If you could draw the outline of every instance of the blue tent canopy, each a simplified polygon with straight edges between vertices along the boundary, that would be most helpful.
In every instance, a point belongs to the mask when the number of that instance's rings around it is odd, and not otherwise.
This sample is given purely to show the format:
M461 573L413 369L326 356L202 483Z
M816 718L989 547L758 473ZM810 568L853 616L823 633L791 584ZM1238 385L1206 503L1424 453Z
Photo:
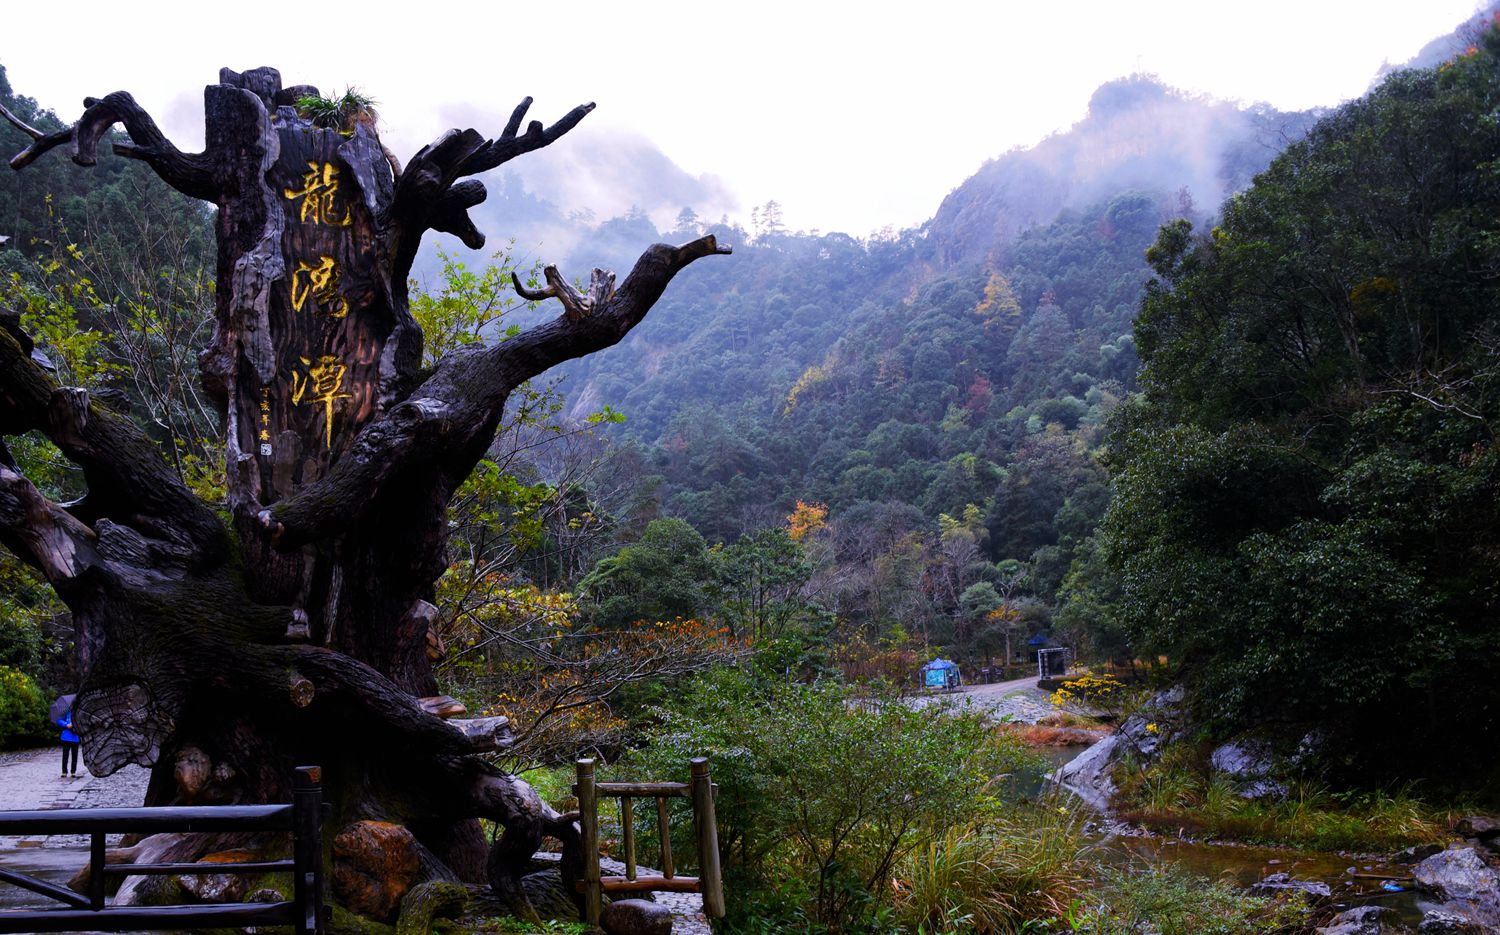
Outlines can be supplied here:
M1031 637L1028 641L1028 645L1035 647L1045 646L1048 641L1046 637L1040 634L1038 634Z
M960 676L959 667L956 663L941 658L937 658L922 667L924 685L930 688L946 688L955 687L960 684Z

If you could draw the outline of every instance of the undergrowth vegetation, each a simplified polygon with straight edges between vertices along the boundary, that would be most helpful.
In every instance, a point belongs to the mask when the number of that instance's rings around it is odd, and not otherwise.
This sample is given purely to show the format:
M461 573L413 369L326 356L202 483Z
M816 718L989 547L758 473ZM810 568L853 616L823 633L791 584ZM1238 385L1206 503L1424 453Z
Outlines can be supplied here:
M1298 933L1307 931L1305 908L1292 900L1262 898L1246 894L1241 888L1225 881L1210 881L1167 864L1151 864L1129 867L1104 868L1098 872L1087 902L1073 904L1065 915L1065 926L1052 929L1092 935L1132 935L1147 931L1168 935L1251 935L1255 933Z
M1200 838L1329 850L1381 851L1442 840L1451 816L1426 804L1411 786L1338 793L1310 777L1291 778L1283 784L1285 794L1246 799L1229 776L1209 770L1202 751L1187 743L1169 747L1155 763L1144 767L1127 765L1116 773L1121 817L1157 831Z

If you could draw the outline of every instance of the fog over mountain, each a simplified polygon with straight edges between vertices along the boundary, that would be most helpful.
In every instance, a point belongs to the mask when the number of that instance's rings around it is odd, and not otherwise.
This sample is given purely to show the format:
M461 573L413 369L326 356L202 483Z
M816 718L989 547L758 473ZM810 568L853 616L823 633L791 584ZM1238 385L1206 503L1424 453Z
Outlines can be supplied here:
M609 127L597 128L585 121L578 129L537 157L518 160L484 179L490 197L470 213L479 229L491 237L482 255L489 255L513 238L517 255L583 271L599 264L625 270L641 249L656 240L655 230L670 230L685 206L706 219L745 214L745 208L725 180L710 174L695 176L682 169L653 142L638 133ZM444 109L442 118L454 126L484 126L494 121L490 112L469 108ZM416 270L419 279L437 271L434 244L429 243ZM444 250L463 256L470 252L450 238L438 238Z
M1316 113L1283 113L1264 105L1244 106L1178 91L1147 75L1136 75L1106 83L1094 93L1084 120L1030 148L1014 150L989 162L945 199L927 229L940 263L982 259L1026 229L1053 221L1063 209L1084 207L1125 189L1180 193L1185 207L1194 204L1210 212L1229 194L1246 186L1252 176L1288 143L1301 136L1316 117Z

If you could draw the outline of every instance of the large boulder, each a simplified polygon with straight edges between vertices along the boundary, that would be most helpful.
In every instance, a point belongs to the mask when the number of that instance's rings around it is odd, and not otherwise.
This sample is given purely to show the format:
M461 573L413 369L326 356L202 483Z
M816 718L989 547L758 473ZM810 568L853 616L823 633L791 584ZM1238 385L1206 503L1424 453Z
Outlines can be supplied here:
M1117 790L1111 774L1117 763L1121 741L1118 735L1111 735L1093 745L1057 770L1053 777L1054 781L1077 796L1090 806L1101 811L1108 811L1111 801Z
M359 821L346 826L335 836L333 844L332 890L337 903L356 914L385 922L393 921L403 897L415 881L419 867L419 857L415 837L402 825L376 821Z
M1500 838L1500 820L1490 816L1472 815L1460 819L1455 826L1455 830L1463 836L1485 841Z
M1336 916L1325 926L1316 929L1317 935L1410 935L1411 929L1401 922L1399 914L1390 908L1377 906L1361 906L1343 912Z
M1284 798L1288 790L1284 783L1272 778L1274 763L1274 751L1269 741L1261 738L1240 738L1216 747L1210 755L1210 765L1215 772L1226 776L1232 781L1237 794L1246 799Z
M1157 694L1123 722L1115 733L1095 744L1058 770L1053 776L1054 781L1096 809L1107 811L1117 790L1112 774L1119 761L1128 754L1141 764L1154 759L1162 744L1182 733L1184 690L1179 686Z
M1438 910L1431 910L1426 913L1419 927L1420 935L1492 935L1496 930L1479 924L1460 916Z
M673 920L672 912L664 906L644 899L622 899L610 903L603 908L600 921L601 926L608 935L671 935Z
M1442 911L1500 932L1500 874L1472 847L1455 847L1429 857L1413 867L1413 876L1421 889L1442 901Z

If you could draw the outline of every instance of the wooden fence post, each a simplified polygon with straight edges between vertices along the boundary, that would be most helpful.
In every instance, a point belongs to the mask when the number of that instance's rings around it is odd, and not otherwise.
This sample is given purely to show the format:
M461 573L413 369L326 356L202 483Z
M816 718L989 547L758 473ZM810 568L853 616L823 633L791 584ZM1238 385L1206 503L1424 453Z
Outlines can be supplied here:
M595 785L595 760L587 758L576 760L576 780L575 793L579 805L581 832L581 845L584 861L583 875L584 921L589 925L598 926L602 912L602 898L601 873L598 834L598 812Z
M670 881L674 876L674 868L672 855L667 798L663 796L655 798L657 813L663 876Z
M294 901L302 912L295 926L296 935L322 935L324 930L323 891L321 769L317 766L296 768L293 794Z
M716 826L713 791L708 760L700 757L691 760L691 793L695 825L699 850L700 880L705 915L709 918L723 918L725 910Z

